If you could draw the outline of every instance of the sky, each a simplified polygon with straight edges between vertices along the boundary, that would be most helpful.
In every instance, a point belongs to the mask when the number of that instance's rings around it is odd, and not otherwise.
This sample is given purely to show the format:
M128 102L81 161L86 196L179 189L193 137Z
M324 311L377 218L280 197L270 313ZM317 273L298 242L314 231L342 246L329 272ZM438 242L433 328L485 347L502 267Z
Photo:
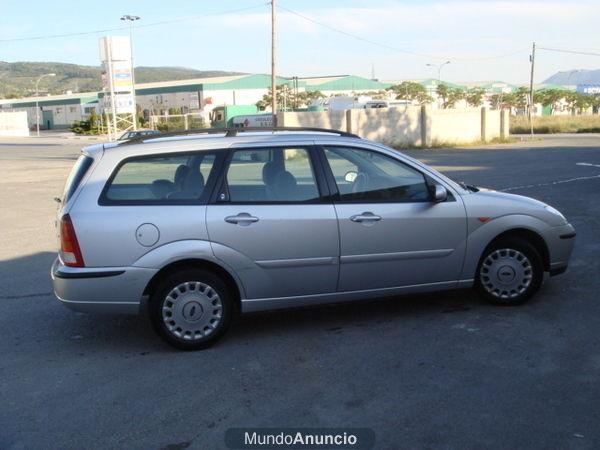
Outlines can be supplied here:
M600 1L532 0L451 0L445 1L423 0L396 1L390 0L278 0L278 73L284 76L306 76L350 74L371 78L372 69L379 80L437 78L437 69L427 65L451 61L442 70L442 79L455 82L468 81L499 80L511 83L525 83L529 79L531 43L536 40L538 46L600 53L600 43L597 36ZM134 31L134 62L136 66L181 66L204 70L225 70L255 73L270 73L270 7L266 0L132 0L74 1L0 0L0 61L53 61L99 66L98 38L104 35L127 35L127 29L102 32L95 31L124 27L119 17L125 13L141 16ZM600 68L600 56L585 56L538 50L536 60L535 82L540 82L558 71ZM49 35L92 32L96 33L52 39ZM40 36L44 39L14 40Z

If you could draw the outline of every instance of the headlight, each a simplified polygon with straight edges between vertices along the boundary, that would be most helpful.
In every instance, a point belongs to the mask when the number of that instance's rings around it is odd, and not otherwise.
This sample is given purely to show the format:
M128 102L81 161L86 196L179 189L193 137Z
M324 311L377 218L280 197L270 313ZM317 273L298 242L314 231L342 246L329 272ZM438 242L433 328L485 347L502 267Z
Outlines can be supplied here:
M546 211L561 218L562 220L566 222L566 219L562 213L553 207L548 205L545 206Z

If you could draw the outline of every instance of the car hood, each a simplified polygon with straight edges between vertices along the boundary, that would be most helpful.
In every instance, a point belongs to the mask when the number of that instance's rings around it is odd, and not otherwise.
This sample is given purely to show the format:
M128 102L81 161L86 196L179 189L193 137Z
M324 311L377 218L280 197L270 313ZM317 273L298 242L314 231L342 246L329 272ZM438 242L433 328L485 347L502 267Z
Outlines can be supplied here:
M525 207L532 207L543 208L548 205L536 199L520 195L507 193L485 188L478 187L479 191L471 194L476 195L482 198L487 198L491 201L497 200L501 200L509 202L513 202L521 205Z
M567 221L561 214L551 208L545 203L535 199L524 196L491 190L478 187L478 191L462 196L467 211L467 215L471 218L487 217L494 218L510 215L519 214L533 216L543 221L552 226L564 225Z

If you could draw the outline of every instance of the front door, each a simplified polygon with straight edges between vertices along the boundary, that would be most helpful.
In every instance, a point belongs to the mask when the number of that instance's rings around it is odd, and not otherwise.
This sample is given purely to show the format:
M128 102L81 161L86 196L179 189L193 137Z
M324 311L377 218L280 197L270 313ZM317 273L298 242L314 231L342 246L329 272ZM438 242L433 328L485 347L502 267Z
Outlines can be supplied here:
M465 252L467 231L465 211L461 199L450 194L446 202L435 203L430 200L431 180L414 167L382 153L355 147L325 147L324 152L339 192L335 205L339 221L341 253L339 291L348 291L409 286L430 283L440 283L457 280L461 271Z
M241 278L247 299L275 298L335 292L337 286L339 246L337 219L333 205L324 199L325 184L316 168L314 153L315 149L309 146L278 147L233 149L216 201L207 207L207 221L208 231L215 255L234 270Z
M53 118L53 111L51 110L43 110L42 113L42 118L43 126L46 130L50 130L53 129L54 125Z

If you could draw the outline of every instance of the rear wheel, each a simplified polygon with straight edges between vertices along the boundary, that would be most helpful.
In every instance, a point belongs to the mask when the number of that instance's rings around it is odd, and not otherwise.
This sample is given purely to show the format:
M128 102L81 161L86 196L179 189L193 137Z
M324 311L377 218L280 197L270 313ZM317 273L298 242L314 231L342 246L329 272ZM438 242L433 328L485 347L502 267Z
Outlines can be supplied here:
M542 284L544 274L542 259L536 248L524 239L512 238L498 240L487 248L482 257L477 270L476 285L479 292L486 300L492 303L502 305L518 305L532 297Z
M208 271L197 269L185 269L168 276L160 282L152 294L150 301L150 317L156 331L167 343L179 349L186 350L196 350L205 348L211 345L220 338L230 325L233 309L233 302L231 294L225 283L217 276Z

